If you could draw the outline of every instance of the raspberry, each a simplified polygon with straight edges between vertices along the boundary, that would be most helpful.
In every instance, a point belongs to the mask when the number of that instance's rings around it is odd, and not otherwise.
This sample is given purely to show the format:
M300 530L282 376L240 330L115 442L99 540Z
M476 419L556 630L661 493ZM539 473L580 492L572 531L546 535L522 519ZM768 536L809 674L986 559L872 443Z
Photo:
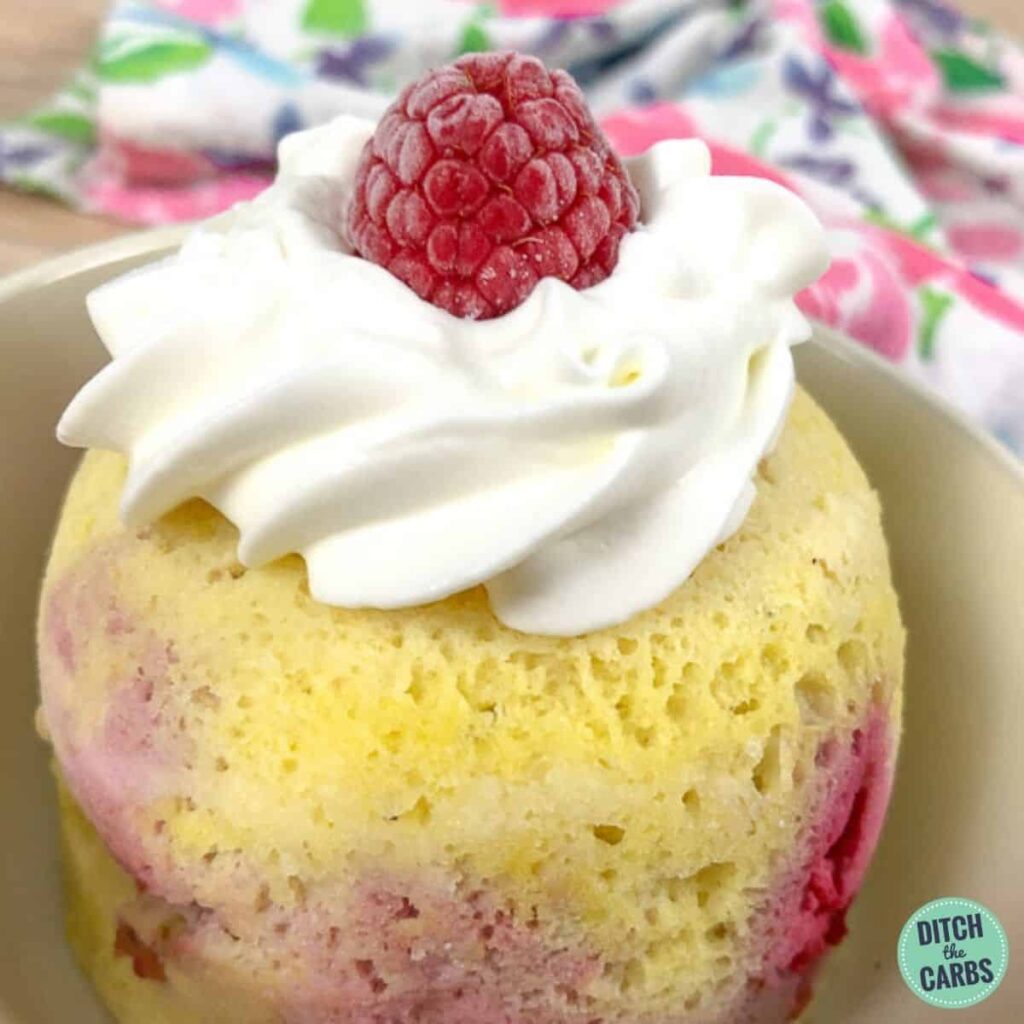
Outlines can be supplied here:
M522 303L542 277L556 277L581 290L605 279L616 266L621 239L638 223L639 199L622 165L595 122L575 81L565 71L549 71L538 59L514 53L471 54L407 87L384 115L361 157L344 229L355 253L387 268L423 298L461 318L486 319L506 313Z

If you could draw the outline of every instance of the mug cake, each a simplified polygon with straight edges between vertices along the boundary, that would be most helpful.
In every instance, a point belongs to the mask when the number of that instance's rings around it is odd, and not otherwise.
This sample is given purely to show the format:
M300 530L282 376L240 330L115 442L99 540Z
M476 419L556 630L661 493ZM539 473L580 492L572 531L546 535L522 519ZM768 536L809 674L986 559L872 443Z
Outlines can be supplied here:
M468 56L407 87L377 125L347 116L283 141L277 182L257 199L197 227L175 254L95 290L88 309L112 360L73 400L58 429L64 442L88 449L64 502L44 583L39 624L42 730L52 743L60 794L71 945L107 1006L122 1024L728 1024L791 1019L806 1005L822 955L844 937L844 916L864 877L888 802L900 726L903 635L875 493L833 424L795 383L790 349L810 333L792 298L828 265L823 231L799 198L769 181L714 175L699 141L666 141L625 164L614 155L570 76L517 53Z

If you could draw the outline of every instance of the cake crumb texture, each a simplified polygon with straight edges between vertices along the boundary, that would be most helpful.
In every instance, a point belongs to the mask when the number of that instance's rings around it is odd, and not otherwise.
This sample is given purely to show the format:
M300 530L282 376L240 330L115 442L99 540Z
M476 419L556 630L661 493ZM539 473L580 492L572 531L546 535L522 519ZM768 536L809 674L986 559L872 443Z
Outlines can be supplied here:
M563 1024L662 1024L754 1020L759 1003L795 984L842 933L842 917L858 886L881 825L899 736L903 638L875 494L833 424L799 391L779 446L759 467L755 505L739 532L713 552L668 600L618 627L574 639L523 635L497 622L481 587L427 607L389 611L335 609L312 601L297 555L254 570L236 561L236 530L210 506L196 500L144 529L124 529L116 516L126 463L110 453L87 453L68 493L43 591L39 635L45 723L62 773L72 935L80 956L124 1024L241 1020L293 1024ZM166 977L140 977L132 953L148 964L150 950ZM243 1017L211 1010L219 991ZM781 956L780 935L800 936Z

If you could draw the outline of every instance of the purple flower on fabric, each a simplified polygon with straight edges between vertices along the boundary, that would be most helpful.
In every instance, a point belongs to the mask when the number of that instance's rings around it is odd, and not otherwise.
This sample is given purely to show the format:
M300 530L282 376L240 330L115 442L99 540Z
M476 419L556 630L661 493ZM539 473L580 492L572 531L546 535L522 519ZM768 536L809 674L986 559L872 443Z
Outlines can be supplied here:
M275 143L279 142L286 136L304 127L304 122L296 106L291 103L286 103L280 107L273 120L271 128L272 137Z
M743 24L740 30L720 54L718 60L723 61L730 61L747 56L761 49L761 36L765 26L763 20L758 18L751 18Z
M263 158L216 149L203 149L203 156L220 170L238 173L247 173L258 174L273 173L276 165L271 157Z
M598 42L610 42L615 36L616 30L613 22L606 18L594 17L590 18L564 19L551 19L544 29L529 48L530 52L540 56L558 49L576 28L584 29Z
M981 179L981 183L985 191L994 195L1008 195L1011 190L1010 181L1005 177L997 176L985 177Z
M804 174L808 177L842 190L870 209L880 209L882 205L877 198L857 182L857 168L854 162L847 158L818 156L808 153L783 157L778 160L780 165Z
M315 69L317 74L327 78L344 80L353 84L366 87L370 85L368 78L368 72L373 65L385 59L395 51L396 43L392 37L377 35L367 35L354 40L351 44L343 48L334 48L321 51L318 56Z
M656 88L650 79L639 77L629 82L628 93L630 101L639 105L648 105L656 101L658 97L658 93Z
M785 166L802 172L818 180L834 186L846 186L851 182L855 174L855 166L851 160L838 157L820 157L806 154L782 158L780 162Z
M0 136L0 175L15 171L19 171L52 155L56 152L55 147L46 145L27 143L23 144L11 143Z
M808 134L813 142L820 143L830 140L835 133L832 119L857 114L860 109L856 102L835 93L838 83L834 69L822 58L812 63L806 63L793 54L786 58L783 70L783 78L786 86L808 104L809 114Z
M956 36L964 26L964 19L961 13L939 0L896 0L896 6L906 11L923 30L930 29L944 37Z
M596 55L572 62L567 68L584 87L600 81L603 77L640 55L674 26L681 24L692 16L692 11L683 11L663 19L639 36L628 37L618 40L619 30L612 21L602 18L580 19L573 21L552 21L538 38L526 49L552 63L558 63L558 52L573 29L585 29L600 45Z

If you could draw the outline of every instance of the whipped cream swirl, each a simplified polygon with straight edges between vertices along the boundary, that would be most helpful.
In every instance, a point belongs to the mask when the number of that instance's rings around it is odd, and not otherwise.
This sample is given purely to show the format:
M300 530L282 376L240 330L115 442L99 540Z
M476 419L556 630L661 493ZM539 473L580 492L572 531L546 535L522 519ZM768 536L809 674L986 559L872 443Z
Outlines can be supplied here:
M574 635L617 624L664 599L746 517L754 492L752 476L782 427L795 383L790 347L809 332L791 297L820 274L827 264L822 228L799 198L766 180L710 176L708 151L698 141L664 141L627 166L642 199L643 226L624 240L618 267L607 281L582 292L548 278L510 315L484 322L462 321L420 299L389 272L350 253L337 228L371 122L346 117L283 142L279 178L265 194L197 228L175 255L104 285L89 296L89 312L113 360L76 396L59 424L58 437L69 445L117 450L130 459L121 513L127 524L146 524L191 497L203 497L238 526L240 561L255 567L295 551L305 556L313 597L336 606L394 608L431 602L475 585L485 584L496 617L513 628L539 634Z

